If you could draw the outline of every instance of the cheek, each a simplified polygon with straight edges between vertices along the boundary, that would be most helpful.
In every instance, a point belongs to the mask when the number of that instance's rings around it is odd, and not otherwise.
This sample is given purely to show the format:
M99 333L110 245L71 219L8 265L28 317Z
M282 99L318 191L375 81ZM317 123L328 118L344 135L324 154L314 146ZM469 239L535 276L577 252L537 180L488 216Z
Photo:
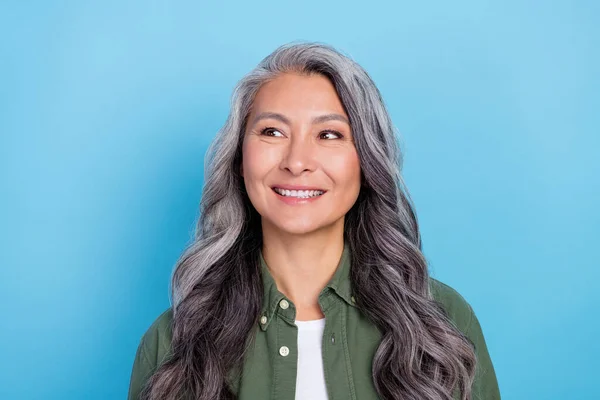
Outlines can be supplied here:
M242 165L243 169L244 177L247 183L256 173L256 168L261 166L257 161L259 157L256 147L252 143L248 141L244 141L242 148Z
M352 151L347 153L330 159L329 170L332 171L332 176L336 184L349 190L358 190L360 187L360 164L357 152L356 151Z
M243 144L242 155L242 162L244 179L248 185L252 185L254 181L262 179L272 167L274 160L273 152L266 151L260 144L252 141L248 141Z

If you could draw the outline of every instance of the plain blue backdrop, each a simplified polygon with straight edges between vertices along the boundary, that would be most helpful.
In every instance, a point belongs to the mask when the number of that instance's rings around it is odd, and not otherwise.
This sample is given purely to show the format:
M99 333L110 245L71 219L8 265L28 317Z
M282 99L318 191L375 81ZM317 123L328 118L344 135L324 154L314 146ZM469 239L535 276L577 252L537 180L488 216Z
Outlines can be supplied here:
M168 283L173 265L192 235L203 183L203 160L207 146L227 117L231 89L240 78L279 45L292 40L316 40L334 45L364 66L378 85L403 139L404 174L417 211L432 275L456 288L471 303L481 321L504 399L599 399L598 255L600 234L599 134L600 8L597 1L343 1L248 2L104 1L2 1L0 8L0 312L0 399L122 399L126 397L133 358L141 336L159 313L169 306Z

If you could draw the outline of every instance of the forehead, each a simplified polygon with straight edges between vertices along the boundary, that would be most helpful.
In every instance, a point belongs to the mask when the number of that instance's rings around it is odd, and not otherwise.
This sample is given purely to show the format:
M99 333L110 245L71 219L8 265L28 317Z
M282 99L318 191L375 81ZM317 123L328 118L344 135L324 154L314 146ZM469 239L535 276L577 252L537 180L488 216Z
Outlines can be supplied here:
M320 74L302 75L295 73L283 73L262 85L254 99L252 109L254 113L260 111L269 111L285 113L304 112L310 113L315 112L334 112L346 115L343 105L332 82L326 77Z

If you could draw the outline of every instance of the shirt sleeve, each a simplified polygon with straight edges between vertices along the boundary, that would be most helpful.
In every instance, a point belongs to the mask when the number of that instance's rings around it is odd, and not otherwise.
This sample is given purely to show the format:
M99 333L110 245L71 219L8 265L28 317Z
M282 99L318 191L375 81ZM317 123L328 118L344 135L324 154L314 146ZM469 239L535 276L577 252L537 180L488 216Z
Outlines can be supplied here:
M472 396L473 400L500 400L500 392L495 372L488 350L480 323L478 319L470 306L471 320L466 332L467 337L473 342L477 359L475 379L472 388Z

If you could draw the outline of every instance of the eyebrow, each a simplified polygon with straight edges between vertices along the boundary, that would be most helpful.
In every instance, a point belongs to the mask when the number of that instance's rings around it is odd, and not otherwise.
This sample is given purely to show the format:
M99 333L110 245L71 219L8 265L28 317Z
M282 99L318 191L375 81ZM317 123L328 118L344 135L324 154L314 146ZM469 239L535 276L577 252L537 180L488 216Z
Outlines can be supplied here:
M286 124L291 125L290 119L279 113L269 112L262 112L255 117L252 122L252 126L262 119L274 119ZM311 120L313 124L317 124L326 122L331 121L340 121L350 125L348 120L345 116L338 114L332 113L330 114L326 114L315 117Z

